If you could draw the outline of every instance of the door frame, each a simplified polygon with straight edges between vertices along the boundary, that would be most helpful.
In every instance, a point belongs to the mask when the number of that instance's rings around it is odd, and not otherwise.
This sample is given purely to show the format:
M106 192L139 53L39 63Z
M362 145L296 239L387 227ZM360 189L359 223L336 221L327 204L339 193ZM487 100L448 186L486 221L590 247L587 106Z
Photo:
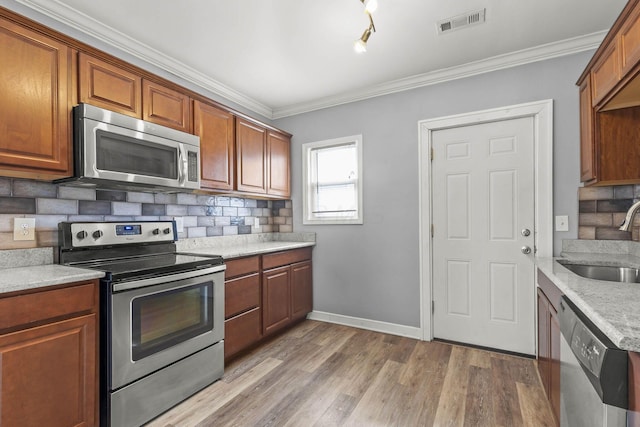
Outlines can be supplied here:
M420 243L419 247L420 279L420 326L423 340L430 342L433 338L433 319L432 304L433 294L432 271L432 240L431 236L432 208L431 178L432 174L431 153L433 132L446 129L526 117L532 117L534 121L534 177L535 193L534 197L535 211L535 257L551 257L553 252L553 99L490 109L418 121L419 145L419 229ZM535 274L532 279L535 284Z

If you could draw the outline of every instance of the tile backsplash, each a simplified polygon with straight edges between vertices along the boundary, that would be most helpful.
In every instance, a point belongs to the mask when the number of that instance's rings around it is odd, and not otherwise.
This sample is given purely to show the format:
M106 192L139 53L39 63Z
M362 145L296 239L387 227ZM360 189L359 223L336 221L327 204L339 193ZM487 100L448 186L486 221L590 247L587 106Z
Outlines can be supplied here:
M626 185L622 186L594 187L582 187L578 189L579 205L579 220L578 239L615 240L629 240L640 241L640 215L636 215L631 232L620 231L618 227L623 223L628 210L634 202L640 200L640 185Z
M184 238L278 232L293 232L291 200L262 200L225 196L200 195L189 193L170 194L103 190L57 185L46 182L21 179L0 178L0 250L22 248L57 246L57 224L62 221L170 220L176 217L183 217L184 232L179 233L179 237ZM36 241L13 241L13 226L15 217L31 217L36 219Z

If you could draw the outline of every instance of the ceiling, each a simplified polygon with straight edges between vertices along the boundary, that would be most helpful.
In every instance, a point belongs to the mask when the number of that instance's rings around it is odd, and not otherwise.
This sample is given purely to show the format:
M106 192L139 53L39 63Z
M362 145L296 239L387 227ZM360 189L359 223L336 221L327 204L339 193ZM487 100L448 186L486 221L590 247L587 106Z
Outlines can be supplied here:
M277 118L347 102L594 48L598 45L626 3L626 0L378 0L379 6L373 16L377 32L370 36L367 53L355 54L353 44L369 24L360 0L111 0L104 2L81 0L15 0L21 3L155 65L173 74L270 118ZM438 35L437 21L479 9L486 9L486 23Z

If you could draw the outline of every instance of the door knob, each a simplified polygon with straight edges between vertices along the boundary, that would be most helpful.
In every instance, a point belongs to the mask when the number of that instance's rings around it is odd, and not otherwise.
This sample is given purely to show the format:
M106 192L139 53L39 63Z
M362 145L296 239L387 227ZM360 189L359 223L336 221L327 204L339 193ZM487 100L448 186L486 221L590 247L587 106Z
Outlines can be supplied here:
M530 254L531 252L531 248L528 246L524 246L521 248L521 252L524 254Z
M521 230L521 232L522 236L526 237L530 235L531 233L529 229L525 228Z

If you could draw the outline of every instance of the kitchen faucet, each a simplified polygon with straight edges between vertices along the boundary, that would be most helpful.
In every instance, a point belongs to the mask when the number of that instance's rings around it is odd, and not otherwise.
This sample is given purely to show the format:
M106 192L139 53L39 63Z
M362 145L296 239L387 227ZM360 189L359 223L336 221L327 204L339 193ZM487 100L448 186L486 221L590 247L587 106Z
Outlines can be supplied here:
M619 228L619 230L626 231L630 231L631 226L633 222L633 220L638 210L640 210L640 201L639 201L635 203L629 208L624 221Z

